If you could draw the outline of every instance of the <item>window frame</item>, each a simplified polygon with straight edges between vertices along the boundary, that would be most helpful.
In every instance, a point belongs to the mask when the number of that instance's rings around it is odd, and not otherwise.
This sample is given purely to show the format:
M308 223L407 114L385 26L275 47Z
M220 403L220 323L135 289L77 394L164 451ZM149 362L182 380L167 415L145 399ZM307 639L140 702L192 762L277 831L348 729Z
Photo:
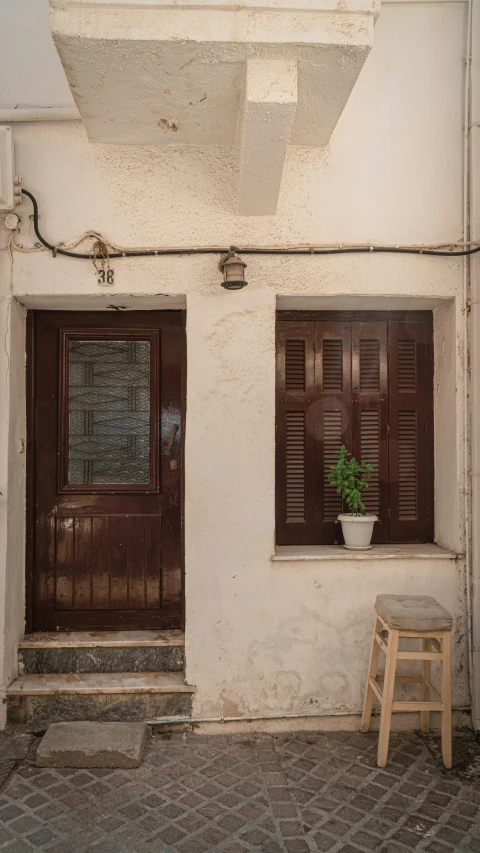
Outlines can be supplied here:
M310 442L305 458L305 524L287 524L286 511L286 447L279 418L286 417L287 397L285 383L285 350L281 348L282 324L309 324L309 335L315 340L317 327L315 323L344 324L351 336L355 323L384 324L386 336L386 365L387 375L386 400L378 406L386 405L382 415L382 424L386 424L386 430L380 434L379 448L387 457L386 479L380 482L380 500L388 499L383 521L375 524L374 539L375 544L396 544L434 541L434 415L433 392L433 311L391 311L341 311L327 310L309 311L277 310L276 322L276 545L329 545L343 543L339 522L328 525L319 516L323 509L321 486L324 476L319 460L321 442L316 433L315 419L309 411L322 406L322 396L318 391L319 377L315 377L315 366L307 363L312 357L306 350L306 368L308 400L304 399L306 441ZM421 461L416 473L416 485L419 490L418 517L415 523L393 523L391 513L396 486L393 474L394 447L398 466L398 441L391 438L393 421L394 399L398 399L398 391L392 391L394 374L398 364L398 355L393 361L392 345L395 329L400 329L396 324L417 324L415 342L421 346L421 376L416 392L416 404L421 410L420 424L414 436L418 445L417 458ZM359 406L351 387L356 369L352 344L348 343L349 376L348 423L349 436L344 443L359 458L360 428L358 419L351 432L354 409ZM317 359L313 351L313 362Z

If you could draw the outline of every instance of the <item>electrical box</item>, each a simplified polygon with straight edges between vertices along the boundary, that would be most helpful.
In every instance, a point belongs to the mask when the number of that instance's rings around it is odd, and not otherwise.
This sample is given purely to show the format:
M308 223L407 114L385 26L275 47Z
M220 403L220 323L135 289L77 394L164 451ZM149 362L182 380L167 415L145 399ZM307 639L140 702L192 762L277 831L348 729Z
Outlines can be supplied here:
M0 211L8 211L12 210L17 202L17 196L15 182L13 148L13 144L11 128L7 126L0 126Z

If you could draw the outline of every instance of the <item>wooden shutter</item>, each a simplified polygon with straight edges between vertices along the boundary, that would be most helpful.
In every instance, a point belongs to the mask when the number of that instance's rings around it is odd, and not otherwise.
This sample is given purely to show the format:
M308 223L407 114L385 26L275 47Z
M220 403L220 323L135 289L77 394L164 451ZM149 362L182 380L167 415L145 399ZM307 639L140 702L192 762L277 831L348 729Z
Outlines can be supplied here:
M384 320L376 322L352 322L352 411L353 431L352 452L357 460L368 462L374 465L368 488L362 494L368 512L376 514L380 519L374 524L373 542L388 542L388 380L387 357L387 324Z
M352 432L351 381L351 323L326 320L315 322L315 421L316 445L316 542L320 544L331 544L343 542L341 528L337 520L338 514L342 512L342 502L334 487L329 484L328 477L331 467L335 462L334 454L343 443L350 449Z
M276 391L277 410L276 425L276 472L277 490L276 513L276 544L312 544L315 540L314 522L315 518L314 470L315 456L315 444L313 414L314 376L314 325L313 321L299 322L277 322Z
M389 321L389 425L390 541L395 542L433 541L433 335L431 318L423 321Z

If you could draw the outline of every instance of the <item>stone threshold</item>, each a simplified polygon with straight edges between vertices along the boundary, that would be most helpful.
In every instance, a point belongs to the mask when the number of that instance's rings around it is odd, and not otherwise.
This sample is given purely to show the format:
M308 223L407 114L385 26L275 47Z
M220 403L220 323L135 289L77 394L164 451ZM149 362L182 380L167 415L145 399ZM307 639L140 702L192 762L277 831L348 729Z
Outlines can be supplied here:
M184 632L180 630L165 630L161 631L146 630L142 631L104 631L40 632L27 635L18 643L18 649L57 648L132 647L170 647L174 646L183 647L185 640Z
M364 562L382 560L430 560L434 559L443 560L455 560L461 558L461 555L435 544L426 543L409 545L373 545L369 551L350 551L339 545L311 546L277 546L271 558L272 562L333 561L360 561Z
M13 681L6 691L7 697L12 696L72 695L76 694L89 695L112 694L149 694L194 693L196 689L184 683L184 674L180 672L173 672L123 673L95 673L33 674L20 676Z

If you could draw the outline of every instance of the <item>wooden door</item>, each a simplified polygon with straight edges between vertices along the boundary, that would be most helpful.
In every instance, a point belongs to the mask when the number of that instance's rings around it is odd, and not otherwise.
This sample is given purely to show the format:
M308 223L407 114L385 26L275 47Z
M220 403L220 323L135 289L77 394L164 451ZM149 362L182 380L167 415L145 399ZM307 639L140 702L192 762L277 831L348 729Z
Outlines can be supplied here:
M68 630L173 628L182 626L183 598L182 491L184 413L183 398L185 361L183 312L36 312L30 316L30 351L29 368L31 399L29 431L31 552L29 561L30 629L40 631Z

